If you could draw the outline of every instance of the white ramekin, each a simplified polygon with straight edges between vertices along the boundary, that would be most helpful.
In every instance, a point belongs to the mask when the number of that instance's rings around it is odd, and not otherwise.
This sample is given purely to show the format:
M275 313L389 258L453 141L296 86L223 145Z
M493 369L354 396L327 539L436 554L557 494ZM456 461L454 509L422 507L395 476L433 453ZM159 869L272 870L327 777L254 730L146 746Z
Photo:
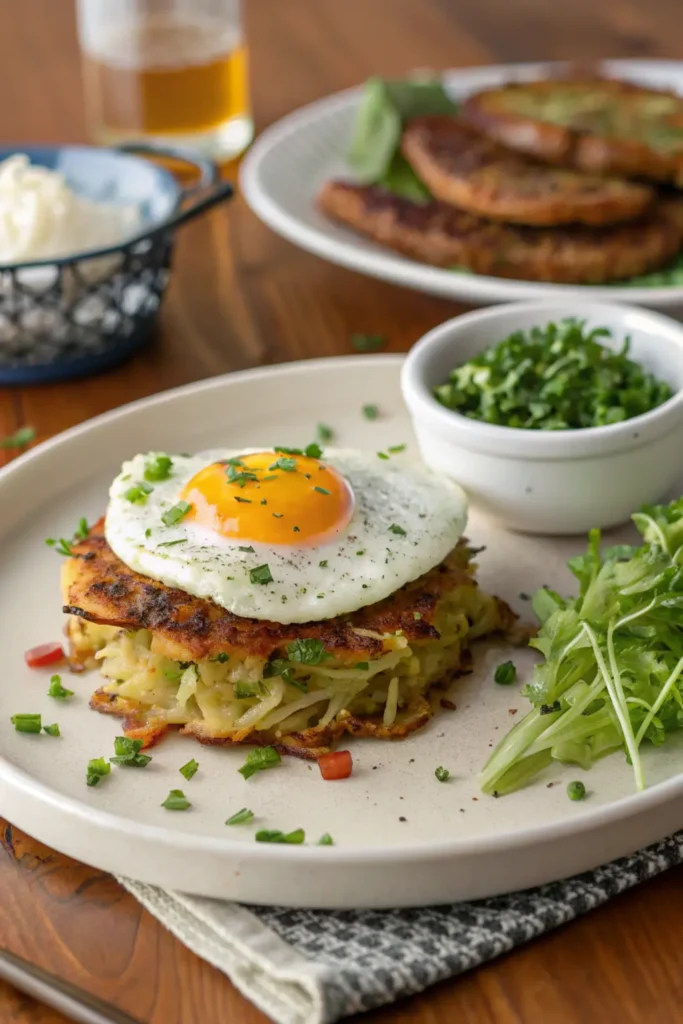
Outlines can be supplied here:
M623 304L557 300L507 304L453 318L426 334L409 353L402 372L402 392L411 415L423 459L432 468L456 480L466 489L472 503L515 530L549 534L569 534L624 523L641 505L662 499L683 475L683 326L667 316ZM627 334L631 337L630 357L670 384L675 395L653 411L621 423L593 428L546 432L502 427L469 419L444 407L433 397L432 388L447 381L450 370L514 331L539 326L571 316L587 320L588 327L608 327L614 338L600 340L618 348Z

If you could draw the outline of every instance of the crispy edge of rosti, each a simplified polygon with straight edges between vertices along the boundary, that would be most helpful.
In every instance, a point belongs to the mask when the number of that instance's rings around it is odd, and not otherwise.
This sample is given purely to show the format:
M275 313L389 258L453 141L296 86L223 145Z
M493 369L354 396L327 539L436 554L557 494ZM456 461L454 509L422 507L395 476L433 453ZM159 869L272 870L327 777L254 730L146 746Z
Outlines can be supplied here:
M345 734L359 738L371 738L401 740L422 727L433 717L432 707L426 696L420 695L411 707L402 710L400 717L392 725L384 726L381 716L356 716L344 710L329 724L282 736L275 730L245 730L243 735L221 736L211 735L200 720L180 726L159 722L153 718L143 718L136 703L100 688L91 697L90 706L93 710L121 718L123 731L128 738L142 740L143 748L153 747L167 732L176 731L181 735L193 737L204 746L274 746L279 752L306 759L314 760L329 750ZM466 671L466 666L453 672L453 676Z
M404 128L400 151L437 199L456 206L476 215L506 222L546 227L572 223L603 225L624 222L642 215L654 202L655 192L650 186L550 166L523 154L513 152L453 116L433 115L414 119Z
M442 595L458 586L478 587L472 574L467 543L463 538L444 562L381 601L351 613L316 622L283 624L237 616L209 600L196 597L130 570L114 553L106 541L101 520L90 529L89 537L72 546L73 556L65 560L62 571L62 587L65 613L97 623L127 629L149 629L165 641L169 658L199 661L221 652L268 657L286 644L298 639L320 639L326 651L340 658L379 657L384 649L381 639L357 631L366 630L379 634L402 632L409 641L439 639L433 623L436 608ZM498 602L503 629L508 626L506 604Z
M484 90L467 97L460 109L460 117L503 145L554 164L562 165L597 174L620 174L660 181L680 181L683 174L683 154L665 154L641 141L604 136L598 133L542 120L511 110L509 99L522 92L543 93L576 87L590 89L593 95L599 88L626 103L637 94L643 94L680 97L668 90L655 90L615 79L599 78L582 80L558 78L524 83L515 83Z
M660 269L676 256L681 246L681 229L656 206L641 219L627 224L594 228L579 226L544 228L496 223L438 201L419 204L392 194L377 186L358 185L350 182L328 181L318 195L318 206L330 218L377 242L418 261L442 268L466 269L478 274L510 279L569 284L598 284L624 279Z

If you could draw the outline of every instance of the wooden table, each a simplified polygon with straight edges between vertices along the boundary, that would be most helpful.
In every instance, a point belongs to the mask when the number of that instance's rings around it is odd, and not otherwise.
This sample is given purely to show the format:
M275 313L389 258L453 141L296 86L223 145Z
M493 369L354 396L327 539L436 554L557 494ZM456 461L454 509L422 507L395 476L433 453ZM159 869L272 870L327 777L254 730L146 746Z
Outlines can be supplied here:
M50 387L0 391L0 436L31 423L42 439L124 402L185 382L256 364L347 352L353 330L387 335L390 350L403 351L425 331L461 309L455 304L378 283L323 263L274 236L238 201L185 230L158 332L148 348L120 369L90 380ZM373 74L399 75L414 67L444 68L496 61L613 56L681 56L680 0L578 0L564 5L549 0L255 0L247 0L256 127L260 130L294 108ZM115 1004L147 1024L256 1024L267 1019L240 996L225 977L187 951L108 876L54 853L0 820L0 944ZM585 918L456 981L440 985L421 996L365 1017L367 1024L427 1024L455 1020L480 1024L554 1024L678 1022L683 1018L680 931L683 927L683 871L681 867L623 896ZM0 0L0 139L19 143L75 141L85 138L72 0ZM1 1024L64 1024L64 1018L0 984Z

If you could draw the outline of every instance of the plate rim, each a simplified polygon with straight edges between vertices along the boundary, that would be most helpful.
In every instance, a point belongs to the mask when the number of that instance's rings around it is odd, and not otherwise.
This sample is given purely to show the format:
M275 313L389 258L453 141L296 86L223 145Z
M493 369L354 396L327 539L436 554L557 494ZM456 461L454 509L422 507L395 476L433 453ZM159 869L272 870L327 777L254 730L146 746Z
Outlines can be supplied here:
M365 86L361 84L328 95L296 109L267 127L253 143L241 164L239 172L240 190L252 211L271 229L298 247L327 261L370 277L459 301L476 303L518 301L538 299L590 299L594 301L619 301L665 309L683 305L683 285L647 288L618 285L575 285L528 281L446 270L416 261L366 240L373 247L370 251L361 247L350 231L347 238L337 238L320 228L307 224L260 184L261 166L276 158L281 141L307 128L311 123L357 104ZM518 62L441 70L436 73L453 88L476 75L483 79L504 73L532 76L568 65L566 61ZM657 59L620 58L601 61L601 66L609 73L637 74L639 70L662 73L679 79L683 92L683 62L667 58Z
M657 783L646 789L550 823L486 836L476 836L463 839L453 838L435 843L411 842L396 847L366 846L324 848L248 845L249 857L265 864L294 861L298 863L352 865L361 861L376 867L380 862L395 865L418 860L432 862L526 848L574 836L616 823L622 823L672 801L683 794L683 777L682 773ZM406 356L390 354L347 355L300 360L237 371L183 385L128 403L78 424L37 445L0 470L0 495L7 481L33 463L40 463L56 448L76 440L99 426L113 424L141 409L163 406L175 398L238 385L244 380L319 372L323 368L333 370L341 364L354 369L371 366L400 368ZM66 819L86 819L89 825L104 831L121 833L147 841L172 843L176 850L236 857L245 854L245 844L227 837L196 835L125 818L59 793L12 763L0 752L0 786L6 785L28 798L59 812Z

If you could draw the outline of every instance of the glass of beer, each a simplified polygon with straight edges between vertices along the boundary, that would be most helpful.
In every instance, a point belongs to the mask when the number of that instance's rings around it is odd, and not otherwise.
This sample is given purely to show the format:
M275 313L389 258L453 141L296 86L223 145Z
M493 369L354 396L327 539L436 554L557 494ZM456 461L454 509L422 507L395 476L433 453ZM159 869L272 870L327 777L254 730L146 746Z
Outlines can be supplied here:
M83 58L86 105L92 136L99 144L112 145L133 141L146 141L194 149L215 160L226 161L242 153L253 137L247 78L247 52L240 19L240 0L78 0L78 29Z

